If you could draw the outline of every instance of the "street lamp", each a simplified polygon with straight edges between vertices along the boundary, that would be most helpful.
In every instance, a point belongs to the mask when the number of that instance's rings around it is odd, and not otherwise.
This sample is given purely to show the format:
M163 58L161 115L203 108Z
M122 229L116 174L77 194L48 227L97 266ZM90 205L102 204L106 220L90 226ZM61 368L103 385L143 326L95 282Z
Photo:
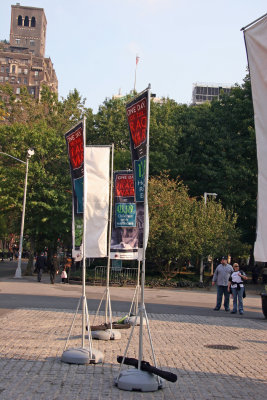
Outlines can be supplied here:
M217 197L217 193L212 193L204 192L204 202L206 206L207 202L207 196L214 196L216 198Z
M24 164L26 164L26 168L25 181L24 187L23 208L22 215L21 230L20 236L19 251L18 264L14 278L21 278L21 268L22 248L23 241L24 223L25 216L26 200L27 187L28 171L28 164L30 157L34 155L34 149L31 148L27 150L26 161L26 162L4 152L0 151L0 154L2 154L14 159Z

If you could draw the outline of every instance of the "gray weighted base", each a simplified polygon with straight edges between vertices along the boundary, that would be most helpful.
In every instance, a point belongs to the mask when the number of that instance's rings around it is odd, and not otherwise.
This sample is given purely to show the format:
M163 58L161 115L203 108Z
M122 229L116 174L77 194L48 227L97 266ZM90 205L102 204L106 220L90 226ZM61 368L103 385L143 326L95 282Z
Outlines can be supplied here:
M150 392L155 391L161 389L163 386L163 381L159 377L159 380L151 373L133 368L122 371L121 372L114 382L117 387L122 390L130 391L137 390L135 391Z
M82 348L71 348L63 352L61 359L62 362L73 364L87 364L94 363L94 364L103 362L104 358L104 356L102 352L98 350L92 349L92 358L90 358L90 352L88 349Z

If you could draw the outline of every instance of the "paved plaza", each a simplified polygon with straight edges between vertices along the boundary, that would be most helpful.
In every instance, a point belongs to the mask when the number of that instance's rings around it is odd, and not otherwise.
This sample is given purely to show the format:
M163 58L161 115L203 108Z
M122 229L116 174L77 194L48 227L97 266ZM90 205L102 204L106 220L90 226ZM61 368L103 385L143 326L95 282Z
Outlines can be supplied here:
M105 359L103 364L92 365L72 365L60 362L75 310L58 308L56 303L53 308L46 308L44 299L42 307L36 307L33 300L32 306L23 307L23 301L15 307L2 309L0 313L0 400L7 400L56 400L139 399L184 399L189 400L232 399L261 400L266 398L267 386L267 367L266 363L267 347L266 320L261 313L260 297L249 294L245 300L245 310L250 309L250 318L244 318L238 315L231 316L224 311L216 312L212 311L216 296L215 292L207 293L192 291L181 291L161 290L157 302L154 294L159 292L155 288L152 292L146 291L146 295L150 302L154 302L156 311L161 298L171 305L181 302L187 304L188 310L199 302L206 311L206 315L190 313L177 314L152 312L148 314L154 349L159 367L177 374L178 378L176 383L165 382L165 388L151 393L129 392L120 390L114 386L114 378L118 376L119 365L116 360L118 355L123 355L131 330L121 330L121 339L114 341L93 341L93 348L101 350L104 354ZM0 279L0 289L1 299L8 296L29 295L43 294L48 298L56 295L64 300L72 296L77 304L81 291L81 287L60 284L50 285L47 280L39 284L34 279ZM81 347L81 317L80 312L76 319L70 340L70 347ZM128 353L128 357L137 357L139 327L135 327ZM111 293L116 299L126 297L130 300L133 289L121 288L112 288ZM145 328L144 337L144 359L151 362L152 357L149 339ZM100 299L103 288L88 288L88 297ZM88 301L91 324L96 310L90 308L90 298ZM218 349L215 345L234 346L234 350ZM126 313L114 311L113 321L121 317ZM103 311L95 322L103 323Z

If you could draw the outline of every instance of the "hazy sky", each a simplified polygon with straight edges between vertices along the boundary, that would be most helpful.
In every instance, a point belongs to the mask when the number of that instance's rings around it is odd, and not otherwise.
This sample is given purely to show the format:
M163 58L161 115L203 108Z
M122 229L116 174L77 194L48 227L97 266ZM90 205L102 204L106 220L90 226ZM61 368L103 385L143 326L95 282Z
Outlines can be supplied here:
M46 56L50 57L54 65L59 83L59 95L65 97L75 88L87 99L86 105L96 111L106 98L116 94L121 90L123 95L133 90L136 54L140 57L137 72L136 91L141 91L151 82L152 91L159 97L169 97L180 103L191 103L192 86L195 82L228 84L241 83L246 74L247 63L243 35L240 29L266 13L266 0L75 0L26 0L19 3L23 6L32 6L44 8L47 20ZM0 7L0 40L9 39L11 7L17 1L1 0Z

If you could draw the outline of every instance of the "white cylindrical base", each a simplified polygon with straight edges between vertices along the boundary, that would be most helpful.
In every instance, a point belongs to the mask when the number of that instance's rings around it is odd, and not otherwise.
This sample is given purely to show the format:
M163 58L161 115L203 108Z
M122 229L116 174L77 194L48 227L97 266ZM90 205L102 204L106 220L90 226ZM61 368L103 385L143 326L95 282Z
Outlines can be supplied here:
M136 321L136 326L140 326L140 316L132 316L128 318L127 318L126 322L131 325L133 326L135 323L135 319ZM145 327L146 323L146 319L144 318L143 318L143 324Z
M157 378L154 374L134 368L130 368L121 372L114 382L117 387L122 390L131 391L135 390L133 391L152 392L161 389L163 386L163 381L161 378L157 379Z
M71 348L69 349L64 351L61 358L61 361L66 363L75 364L89 364L94 363L92 364L100 363L104 361L104 356L102 352L98 350L92 349L92 355L91 355L89 350L84 348Z
M116 330L107 329L107 330L91 331L92 339L101 340L117 340L121 339L121 335L120 331Z

